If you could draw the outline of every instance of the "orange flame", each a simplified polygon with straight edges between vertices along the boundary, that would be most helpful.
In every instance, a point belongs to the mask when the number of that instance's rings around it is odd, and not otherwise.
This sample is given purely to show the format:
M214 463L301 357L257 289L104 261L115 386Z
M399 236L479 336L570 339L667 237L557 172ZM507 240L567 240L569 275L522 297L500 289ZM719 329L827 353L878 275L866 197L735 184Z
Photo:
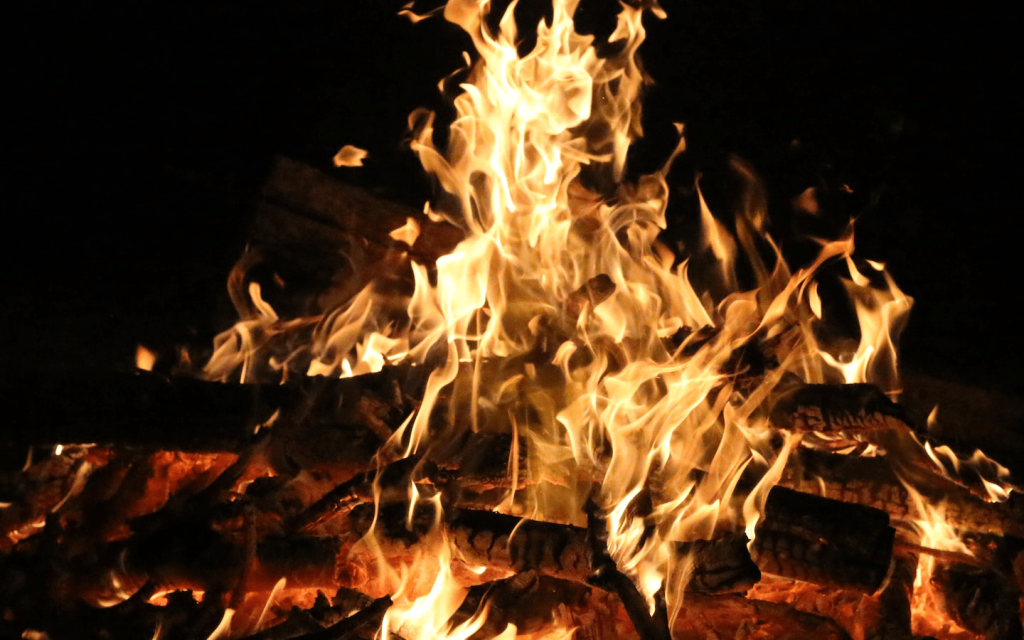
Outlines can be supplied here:
M912 303L879 263L855 263L852 225L839 239L824 240L813 263L792 273L771 236L757 181L748 167L736 166L751 186L734 231L715 217L697 188L703 239L722 292L700 289L689 279L691 255L679 261L657 238L666 225L667 174L674 157L685 150L680 124L680 144L661 170L626 185L622 179L629 142L641 135L639 97L648 81L635 55L644 38L643 10L665 16L655 2L624 4L610 41L618 45L608 57L598 56L591 36L576 33L572 19L579 0L554 0L550 19L537 25L534 49L520 54L514 0L494 29L488 25L489 0L448 0L442 15L469 35L476 51L468 60L445 150L434 144L435 115L422 109L410 115L411 148L446 193L445 206L426 206L427 216L457 224L467 235L432 267L411 262L414 291L397 306L371 283L340 308L317 318L306 375L354 376L404 362L430 367L422 404L391 437L381 460L413 456L467 431L514 434L509 473L515 480L501 508L530 516L582 523L584 502L592 498L608 517L608 551L651 603L662 590L675 616L681 607L689 560L674 556L675 542L712 538L721 529L745 530L752 536L766 497L801 438L777 435L767 421L771 397L795 382L871 382L897 393L896 339ZM448 566L454 554L440 525L407 563L392 567L373 529L361 542L376 560L366 573L396 602L385 618L382 636L393 630L408 638L466 638L479 629L486 611L455 629L447 623L465 593ZM246 381L266 336L290 330L303 321L283 322L252 283L246 296L235 291L242 321L219 338L206 375L222 380L239 370ZM815 278L822 269L845 265L843 284L856 313L861 335L849 344L825 344L818 331L831 313ZM745 350L760 350L772 365L757 373L741 358ZM413 221L390 234L411 247L421 231ZM442 522L440 497L425 498L409 485L410 519L417 502L436 500L437 523ZM743 291L736 264L750 264L757 286ZM813 189L800 196L801 207L819 212ZM529 464L519 467L519 440L525 441ZM448 409L444 427L434 418L438 408ZM414 21L423 19L408 6L401 13Z

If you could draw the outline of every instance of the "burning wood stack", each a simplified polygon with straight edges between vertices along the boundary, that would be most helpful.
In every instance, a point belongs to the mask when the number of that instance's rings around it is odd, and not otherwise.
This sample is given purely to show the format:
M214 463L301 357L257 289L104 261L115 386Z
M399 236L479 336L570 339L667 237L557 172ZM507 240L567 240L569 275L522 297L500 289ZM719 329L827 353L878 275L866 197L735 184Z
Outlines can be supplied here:
M657 239L665 224L667 167L630 185L622 181L626 148L639 129L641 14L659 7L623 5L618 27L600 56L570 21L576 3L558 0L532 51L521 55L511 11L496 25L481 2L450 0L443 15L474 39L446 150L433 147L433 114L412 114L412 146L443 192L423 213L388 204L293 161L279 160L256 213L250 248L228 280L240 322L220 336L200 376L175 371L17 379L4 390L19 401L2 437L9 450L31 452L3 475L1 628L26 638L128 637L183 638L886 638L1015 638L1021 635L1024 511L1002 467L978 452L970 457L928 440L895 405L895 334L911 303L877 264L854 261L852 235L823 241L819 258L791 273L755 200L727 226L697 197L704 235L700 245L682 247L682 262ZM858 333L839 340L828 322L844 304L855 311ZM821 273L840 273L846 295L838 302L816 284ZM709 280L691 286L690 265Z

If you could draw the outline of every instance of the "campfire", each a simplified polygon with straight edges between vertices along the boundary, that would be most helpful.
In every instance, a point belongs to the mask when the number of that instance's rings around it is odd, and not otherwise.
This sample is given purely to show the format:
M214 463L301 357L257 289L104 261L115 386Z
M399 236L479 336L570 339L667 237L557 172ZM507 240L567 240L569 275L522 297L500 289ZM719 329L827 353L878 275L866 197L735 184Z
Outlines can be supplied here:
M661 169L635 179L626 172L628 145L641 135L641 98L649 79L639 61L644 14L665 17L655 1L624 3L608 42L575 31L573 0L553 0L550 16L523 34L511 8L492 16L487 0L450 0L433 16L402 10L410 20L446 20L473 40L464 67L442 82L456 114L443 136L436 115L423 109L409 116L410 147L438 188L421 212L388 203L293 160L279 159L262 193L247 248L227 285L240 320L220 335L203 363L183 349L173 365L140 346L135 374L25 378L7 390L48 409L31 422L9 425L4 442L32 446L23 467L2 480L3 629L23 638L516 638L781 638L1020 638L1024 510L1006 469L980 451L962 451L932 439L928 425L912 424L898 403L897 341L912 302L878 262L856 257L853 226L819 239L812 259L791 265L776 238L754 172L735 164L747 191L737 212L712 212L697 181L692 191L693 234L671 235L666 218L670 166L685 150L684 126ZM345 146L334 163L353 172L374 151ZM814 214L820 206L810 187L796 204Z

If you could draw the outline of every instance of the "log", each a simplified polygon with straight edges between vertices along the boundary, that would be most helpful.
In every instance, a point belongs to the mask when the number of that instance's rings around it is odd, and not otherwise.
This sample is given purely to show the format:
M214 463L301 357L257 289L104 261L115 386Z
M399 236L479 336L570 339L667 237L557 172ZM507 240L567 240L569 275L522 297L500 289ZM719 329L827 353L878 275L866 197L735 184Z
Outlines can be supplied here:
M749 593L748 597L790 606L802 612L824 617L833 620L855 640L909 640L911 636L911 618L910 597L912 592L916 566L916 558L898 555L891 578L879 593L871 596L855 589L847 589L789 580L766 575Z
M824 496L836 500L868 506L886 511L894 521L927 520L927 515L922 513L885 458L847 456L804 450L800 450L791 460L780 481L780 485L805 493ZM935 475L928 486L916 487L930 504L944 504L946 519L959 531L1024 537L1024 497L1013 493L1007 501L999 503L987 503L962 486Z
M726 638L748 640L772 640L778 638L813 638L817 640L850 640L850 636L835 622L823 617L798 611L786 605L732 595L716 595L688 594L685 598L682 609L673 622L672 628L674 640L704 640L708 638Z
M938 587L944 597L947 613L964 628L975 633L984 634L986 640L1010 640L1020 638L1024 635L1021 618L1020 594L1011 578L986 568L954 563L937 566L932 578L932 584Z
M417 367L390 367L380 372L348 379L302 378L286 384L228 384L183 377L166 377L145 371L24 374L0 382L5 396L20 399L9 408L7 427L0 434L0 445L45 447L60 444L93 444L154 450L236 452L249 442L260 425L270 425L291 445L302 447L301 439L312 435L317 441L306 445L305 456L323 460L368 462L381 442L413 409L412 401L426 377Z
M883 511L855 504L850 504L802 493L781 487L774 487L769 494L763 518L758 524L750 554L764 572L822 585L856 589L872 594L881 586L889 571L896 531L889 525L889 515Z
M351 640L361 636L365 633L371 635L375 629L380 627L384 616L393 603L389 596L384 596L375 600L365 608L350 616L325 628L298 636L293 640Z
M523 521L519 518L490 512L464 511L449 524L455 546L468 557L484 565L505 568L514 572L533 570L543 574L585 582L595 573L593 553L587 540L587 530L578 527L533 521ZM676 544L676 553L681 555L690 553L694 563L689 589L706 593L715 593L745 591L748 586L759 579L760 575L746 551L746 537L739 534L710 540Z
M449 621L453 628L486 611L486 617L482 627L469 637L473 640L481 640L494 637L503 632L508 624L515 624L518 635L544 630L559 619L559 608L567 608L573 618L582 617L591 600L592 589L580 583L538 574L532 570L514 576L471 587L459 608Z
M461 510L447 524L450 540L461 555L471 563L513 573L531 572L585 583L596 571L586 529L569 525L535 521L487 511ZM676 553L682 556L688 553L694 561L689 589L706 593L743 592L761 576L746 550L747 538L742 534L732 534L710 540L676 544ZM406 527L407 503L381 505L377 518L377 536L406 544L414 544L425 531L409 531ZM356 506L349 515L352 530L359 536L366 535L373 520L374 504ZM434 514L425 511L421 518L428 527Z
M770 413L770 419L773 426L780 429L801 433L819 433L827 436L864 434L888 429L909 430L909 424L900 407L889 399L878 387L868 384L850 384L842 385L808 384L796 388L780 396L775 402Z
M453 249L464 236L464 231L446 222L434 222L419 210L378 198L361 189L343 183L316 169L290 158L278 157L262 190L261 202L306 218L311 221L334 228L366 243L371 243L381 247L392 247L401 242L390 236L394 230L405 225L408 219L414 219L420 230L418 237L407 249L412 257L424 263L430 263Z

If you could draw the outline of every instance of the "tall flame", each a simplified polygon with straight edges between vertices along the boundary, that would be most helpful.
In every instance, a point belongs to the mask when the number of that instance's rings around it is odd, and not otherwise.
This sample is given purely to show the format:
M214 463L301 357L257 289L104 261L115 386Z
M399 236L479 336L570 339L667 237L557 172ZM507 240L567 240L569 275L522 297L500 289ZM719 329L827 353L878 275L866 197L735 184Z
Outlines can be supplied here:
M448 0L442 16L469 34L476 52L468 59L445 149L434 145L435 114L421 109L410 116L411 148L447 195L426 211L462 227L466 237L435 266L411 263L414 291L399 312L370 285L343 307L320 318L312 348L316 356L306 374L352 376L408 361L431 369L421 406L389 442L390 459L422 454L436 441L450 441L466 431L512 434L527 444L528 465L521 469L514 449L509 472L522 477L501 508L531 517L583 523L584 503L592 499L608 518L608 551L651 603L663 591L673 612L681 606L689 561L675 556L673 542L708 539L721 529L753 531L766 496L799 439L770 430L767 415L772 395L797 382L875 382L888 392L897 390L894 340L911 303L879 265L854 263L852 228L841 238L823 241L817 259L792 274L767 230L769 223L757 197L737 214L735 237L697 194L707 256L713 261L714 294L690 283L690 258L680 260L656 239L666 225L669 168L683 141L661 170L628 184L623 177L629 143L641 134L639 97L647 80L635 53L644 40L643 12L665 15L654 1L622 4L607 56L598 55L593 36L576 33L572 19L578 0L554 0L550 19L537 24L535 46L521 54L512 1L495 28L489 26L490 0ZM446 629L443 624L454 607L446 538L437 534L429 588L412 589L409 568L377 568L397 597L386 624L408 637L467 637L473 629ZM207 369L214 378L240 366L246 376L256 335L286 329L255 288L244 322L218 341L219 354ZM848 274L844 281L859 321L860 335L854 347L822 344L818 330L827 316L815 275L845 262ZM742 290L737 265L750 265L757 286ZM395 233L416 238L414 224Z

